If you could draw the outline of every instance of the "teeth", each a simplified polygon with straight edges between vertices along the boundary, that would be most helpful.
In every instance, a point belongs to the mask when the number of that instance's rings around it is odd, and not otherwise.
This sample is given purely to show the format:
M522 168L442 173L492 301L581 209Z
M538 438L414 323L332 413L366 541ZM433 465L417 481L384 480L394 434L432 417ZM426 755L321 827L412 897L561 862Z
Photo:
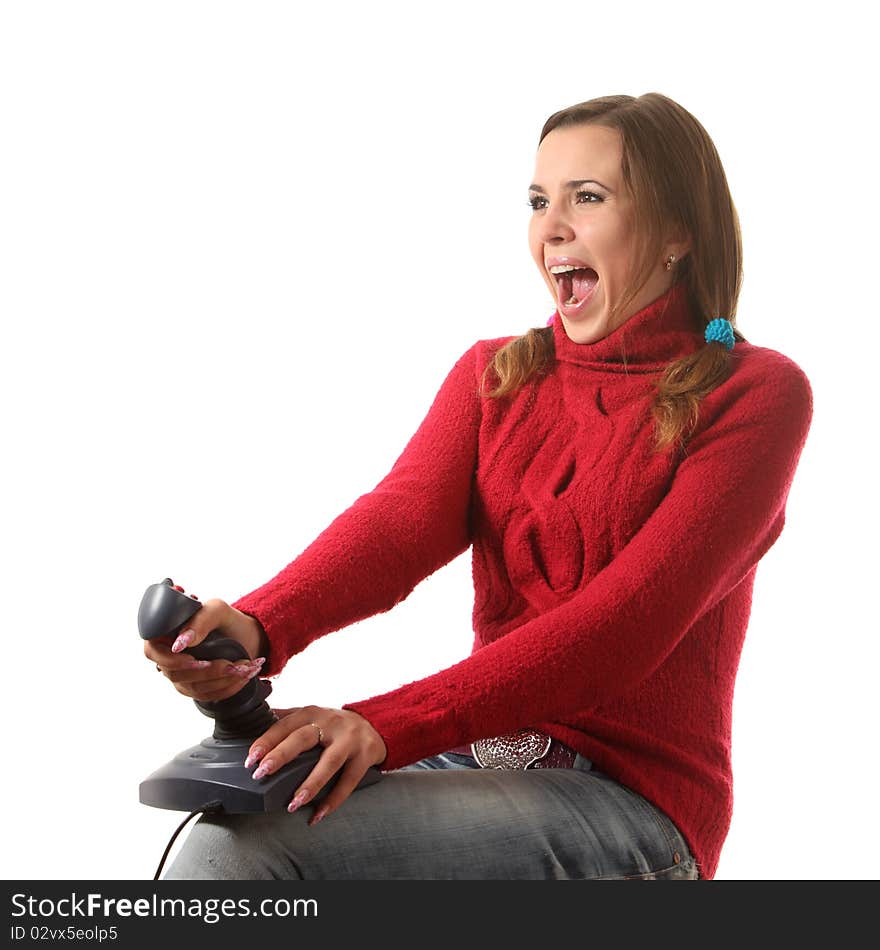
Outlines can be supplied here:
M558 274L580 269L571 265L555 265L550 268L550 272L554 274Z
M570 299L566 301L566 305L572 305L577 304L578 301L575 295L572 295Z

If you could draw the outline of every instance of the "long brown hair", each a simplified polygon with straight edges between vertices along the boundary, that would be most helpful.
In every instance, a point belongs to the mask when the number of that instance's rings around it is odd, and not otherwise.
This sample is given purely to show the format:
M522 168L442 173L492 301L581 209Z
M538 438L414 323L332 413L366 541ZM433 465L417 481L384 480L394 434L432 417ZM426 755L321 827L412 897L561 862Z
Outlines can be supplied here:
M735 340L745 340L735 328L735 315L742 279L742 246L739 222L719 156L709 135L695 117L674 101L656 92L637 97L620 95L596 98L556 112L544 123L538 145L555 128L595 123L619 131L622 141L622 178L633 200L636 253L631 279L612 316L622 314L640 292L654 268L670 233L686 233L690 239L690 250L676 266L676 282L685 282L690 309L705 326L713 317L724 316L734 325ZM700 400L722 383L729 373L729 353L722 343L712 341L690 355L669 363L658 377L651 408L655 423L655 449L660 452L675 443L683 445L697 421ZM555 360L552 326L532 329L498 349L482 376L481 391L489 373L494 373L499 383L485 396L496 399L514 392Z

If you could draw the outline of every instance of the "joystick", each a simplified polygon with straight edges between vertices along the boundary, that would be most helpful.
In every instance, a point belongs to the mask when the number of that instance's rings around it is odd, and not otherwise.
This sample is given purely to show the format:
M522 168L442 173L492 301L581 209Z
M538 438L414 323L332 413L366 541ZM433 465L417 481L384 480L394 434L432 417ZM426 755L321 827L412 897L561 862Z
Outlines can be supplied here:
M142 782L139 788L139 802L154 807L191 812L208 808L233 814L276 811L286 808L295 791L315 765L324 749L318 747L303 753L271 775L255 781L243 764L250 744L278 720L265 701L271 692L271 683L256 677L246 682L234 696L215 702L193 701L200 712L214 720L214 733L197 745L184 750ZM138 627L141 638L146 640L177 635L203 604L167 577L159 583L149 586L142 598L138 614ZM214 630L200 643L183 651L198 659L249 660L247 652L239 642ZM366 772L357 788L372 784L381 778L382 772L374 765ZM338 774L312 800L317 801L332 788Z

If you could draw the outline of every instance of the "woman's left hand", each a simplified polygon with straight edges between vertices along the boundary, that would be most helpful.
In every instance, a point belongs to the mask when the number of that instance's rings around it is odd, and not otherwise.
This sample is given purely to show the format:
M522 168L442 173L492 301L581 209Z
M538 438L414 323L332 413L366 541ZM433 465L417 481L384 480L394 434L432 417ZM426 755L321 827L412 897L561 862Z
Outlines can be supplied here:
M253 776L256 780L272 774L300 754L320 744L324 750L315 766L296 791L287 810L292 812L313 799L334 775L342 769L335 785L309 822L312 826L340 806L350 795L370 767L385 761L387 749L381 736L366 719L353 711L312 706L273 710L279 720L252 743L245 764L247 768L260 763Z

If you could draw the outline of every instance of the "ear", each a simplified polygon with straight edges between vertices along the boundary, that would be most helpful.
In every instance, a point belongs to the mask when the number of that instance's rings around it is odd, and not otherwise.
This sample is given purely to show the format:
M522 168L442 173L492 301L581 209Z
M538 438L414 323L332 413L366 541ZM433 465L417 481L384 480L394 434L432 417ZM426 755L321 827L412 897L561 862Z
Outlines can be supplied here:
M664 257L666 260L671 255L675 256L677 262L682 261L691 250L691 242L689 236L683 233L678 233L671 236L667 242Z

